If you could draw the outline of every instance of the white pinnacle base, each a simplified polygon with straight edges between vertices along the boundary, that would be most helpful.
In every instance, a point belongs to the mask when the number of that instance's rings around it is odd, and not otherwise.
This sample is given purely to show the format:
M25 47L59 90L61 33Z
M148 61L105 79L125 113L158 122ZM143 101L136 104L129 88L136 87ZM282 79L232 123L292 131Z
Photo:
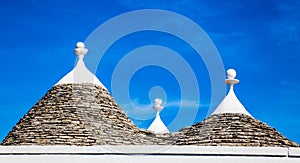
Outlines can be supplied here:
M239 113L251 116L251 115L245 108L238 99L235 94L233 90L233 88L232 87L229 91L228 95L226 96L216 109L212 114L232 113Z
M159 114L159 112L158 110L155 118L151 125L149 126L148 130L152 131L156 133L170 133L170 131L168 129L162 121Z
M76 84L88 83L95 84L101 86L101 87L106 89L106 88L94 74L88 70L88 69L85 65L83 60L84 56L88 51L88 49L86 49L84 43L80 42L79 41L76 45L78 46L74 49L74 53L78 56L78 60L76 65L73 70L66 75L57 83L54 85L63 84L69 84L78 83Z
M95 75L88 70L83 61L83 59L79 59L74 69L71 71L66 75L57 83L54 85L63 84L71 84L75 83L79 84L84 83L89 83L98 85L106 89L106 88Z
M225 80L225 83L230 85L230 89L227 95L215 110L212 114L232 113L239 113L251 116L251 115L245 108L238 99L234 92L233 88L235 84L239 83L239 80L235 79L236 75L236 71L233 69L228 69L226 73L227 73L227 78L229 78Z

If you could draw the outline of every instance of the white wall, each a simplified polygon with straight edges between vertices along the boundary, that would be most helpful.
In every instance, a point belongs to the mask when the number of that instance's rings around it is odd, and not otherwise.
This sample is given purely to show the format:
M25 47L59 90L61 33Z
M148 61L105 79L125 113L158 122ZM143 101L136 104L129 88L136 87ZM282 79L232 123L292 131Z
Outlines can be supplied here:
M114 163L114 162L131 163L172 163L183 162L187 163L212 162L218 163L231 162L231 163L238 162L273 163L300 163L300 148L290 148L258 147L214 147L192 146L95 146L87 147L65 146L0 146L0 163L9 163L13 162L30 163L70 163L82 163L86 162L90 163L101 163L105 162Z

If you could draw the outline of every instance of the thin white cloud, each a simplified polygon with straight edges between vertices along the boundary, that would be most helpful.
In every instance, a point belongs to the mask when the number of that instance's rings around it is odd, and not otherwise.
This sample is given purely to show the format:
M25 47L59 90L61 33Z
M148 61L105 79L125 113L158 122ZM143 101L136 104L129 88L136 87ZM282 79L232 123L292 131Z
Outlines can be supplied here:
M182 99L184 100L179 100L167 101L166 104L165 108L166 107L199 107L200 105L201 104L197 101L191 100Z

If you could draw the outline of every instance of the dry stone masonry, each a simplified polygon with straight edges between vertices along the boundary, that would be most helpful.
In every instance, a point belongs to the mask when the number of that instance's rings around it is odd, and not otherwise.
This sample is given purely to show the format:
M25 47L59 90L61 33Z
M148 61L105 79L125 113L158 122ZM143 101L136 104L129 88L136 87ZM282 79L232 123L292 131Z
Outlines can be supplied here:
M214 114L203 121L182 129L178 133L168 134L156 134L150 131L139 129L127 116L115 102L106 89L94 84L63 84L55 86L47 92L45 96L33 106L25 116L20 120L3 141L0 145L75 145L80 146L103 145L189 145L212 146L267 146L290 147L299 147L299 145L289 140L283 136L274 129L248 115L234 113Z
M172 144L171 134L157 135L152 132L140 129L135 125L133 123L115 102L106 89L94 84L64 84L55 86L39 101L29 111L17 124L2 142L2 145L77 145L81 146L90 145L121 145L144 144Z
M88 51L83 43L79 42L74 52L78 57L78 61L74 69L65 76L40 99L21 119L8 134L0 145L73 145L80 146L103 145L189 145L212 146L266 146L289 147L299 147L299 145L289 140L283 136L274 129L259 121L254 119L237 98L233 90L233 85L240 81L235 79L236 73L232 68L227 71L228 78L224 81L231 86L228 94L213 114L203 121L182 129L178 133L163 133L160 129L165 127L167 132L168 130L160 119L158 112L154 126L152 130L162 132L158 134L151 131L140 129L133 123L116 103L107 90L97 77L87 69L84 63L83 58ZM160 98L154 108L158 111L162 109Z
M184 128L180 130L176 144L179 145L191 145L214 146L262 146L266 147L270 146L277 147L299 147L299 145L289 140L280 134L279 132L258 120L255 119L248 115L236 113L224 113L222 114L216 114L212 115L203 121L195 124L189 127Z

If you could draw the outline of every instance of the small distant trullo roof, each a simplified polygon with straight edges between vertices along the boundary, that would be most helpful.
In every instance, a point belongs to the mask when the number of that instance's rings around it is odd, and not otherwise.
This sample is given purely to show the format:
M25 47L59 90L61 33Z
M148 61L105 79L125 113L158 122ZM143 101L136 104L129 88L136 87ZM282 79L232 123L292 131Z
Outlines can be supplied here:
M164 108L160 105L162 104L162 99L157 98L153 101L155 101L155 106L153 108L156 112L156 116L154 120L148 128L148 130L152 131L156 133L170 133L170 132L163 122L162 121L160 117L160 111Z
M66 75L55 85L27 112L8 134L0 145L77 145L81 146L98 145L168 145L186 145L227 146L269 146L292 147L299 147L299 145L289 140L283 136L274 129L259 121L253 118L245 108L239 101L233 91L233 87L238 81L235 77L235 70L227 70L228 78L225 82L230 85L229 93L212 114L206 119L191 126L182 129L176 133L164 133L169 131L159 117L159 110L162 109L161 100L157 100L154 109L158 111L155 120L149 128L153 132L140 129L133 123L116 103L105 87L95 75L88 70L84 63L83 58L87 51L83 43L77 43L77 47L74 51L78 58L77 63L73 70ZM161 132L160 134L154 133Z

